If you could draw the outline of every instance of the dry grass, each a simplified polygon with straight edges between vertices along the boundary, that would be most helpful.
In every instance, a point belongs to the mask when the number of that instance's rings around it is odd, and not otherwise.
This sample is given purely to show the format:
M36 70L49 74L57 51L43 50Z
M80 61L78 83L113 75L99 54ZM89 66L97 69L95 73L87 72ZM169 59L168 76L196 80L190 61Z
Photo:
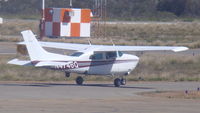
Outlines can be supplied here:
M38 26L39 22L37 21L26 21L15 19L17 20L10 20L6 21L1 25L0 26L0 33L1 35L10 36L17 36L21 35L20 32L24 30L30 29L34 31L36 33L38 33Z
M200 40L199 42L200 36L200 23L198 22L178 22L176 23L170 23L166 24L160 23L151 23L145 24L141 23L129 24L110 24L105 27L101 26L100 29L100 33L107 35L105 36L107 37L95 35L99 33L93 27L91 28L95 31L92 32L92 36L90 39L92 43L97 44L112 44L110 40L112 39L115 44L126 45L180 45L187 46L191 48L199 48L200 46ZM39 22L34 20L35 21L13 20L6 22L0 26L0 33L2 36L0 39L2 41L15 41L20 40L22 39L18 39L20 36L20 32L23 30L31 29L32 30L37 34L39 34L38 26ZM48 41L70 42L77 43L87 43L88 38L76 39L48 39L46 38L43 40Z
M138 66L134 72L133 70L133 75L135 75L135 78L141 78L148 81L150 80L155 81L167 80L168 81L199 81L200 79L200 56L196 56L177 54L178 55L172 54L168 54L162 53L164 54L147 54L142 57L141 56L140 62Z
M141 93L141 95L153 97L159 98L158 97L164 98L175 99L200 99L200 91L188 91L188 93L186 93L183 91L170 91L172 92L168 91L157 91L155 92L145 93Z
M142 59L141 60L138 66L133 72L132 74L127 77L127 79L131 81L135 80L154 81L200 81L200 56L191 57L191 56L180 55L168 54L170 55L165 54L163 55L159 54L155 55L153 54L146 54L140 58ZM74 75L70 78L65 78L63 72L49 70L30 67L26 67L16 66L5 64L8 63L6 62L17 56L5 55L1 55L0 58L0 80L13 80L28 81L26 80L33 81L57 81L70 80L74 80L77 75L78 74L71 74ZM113 78L101 77L97 76L93 76L91 77L87 77L87 80L104 81L109 81ZM138 78L142 78L143 79L138 79Z
M186 23L162 24L157 24L153 23L147 24L136 24L126 25L122 24L116 25L107 25L106 29L105 29L107 37L95 37L89 38L93 44L112 44L110 40L111 38L115 44L128 45L183 45L194 48L200 48L200 41L198 41L200 37L200 23L196 22ZM198 56L177 55L171 54L146 54L140 58L141 60L139 65L136 69L128 78L130 80L138 80L138 78L142 78L144 80L158 80L181 81L200 81L200 57ZM16 66L7 65L6 62L14 56L0 56L0 80L61 80L65 79L63 73L59 72L51 71L43 69L37 69L29 67L24 67L24 68ZM20 41L21 39L20 32L23 30L30 29L38 34L38 26L39 22L37 21L12 20L4 23L3 25L0 25L0 41ZM70 42L75 43L88 43L88 38L76 39L52 39L46 38L43 40L48 41ZM107 78L91 77L89 80L108 80Z

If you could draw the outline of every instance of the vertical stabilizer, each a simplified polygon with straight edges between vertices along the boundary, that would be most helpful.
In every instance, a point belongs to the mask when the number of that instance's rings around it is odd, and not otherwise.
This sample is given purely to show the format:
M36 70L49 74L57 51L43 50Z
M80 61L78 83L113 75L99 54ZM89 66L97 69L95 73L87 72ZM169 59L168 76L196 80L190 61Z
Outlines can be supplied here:
M21 32L27 48L31 61L40 60L45 59L43 58L47 58L47 56L48 52L43 49L38 42L35 36L32 31L28 30L27 31L23 31Z
M64 55L57 54L48 52L42 48L38 41L37 40L35 36L31 30L29 30L21 32L24 40L25 42L26 48L27 46L28 53L30 57L31 61L47 61L60 60L64 60L68 59L68 61L71 57Z

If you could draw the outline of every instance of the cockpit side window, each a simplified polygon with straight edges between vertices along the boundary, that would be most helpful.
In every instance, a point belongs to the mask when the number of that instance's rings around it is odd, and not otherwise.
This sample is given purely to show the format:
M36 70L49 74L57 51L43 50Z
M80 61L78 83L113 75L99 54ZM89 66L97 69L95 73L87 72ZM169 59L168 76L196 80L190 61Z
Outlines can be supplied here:
M95 54L91 56L91 59L96 60L102 60L103 58L103 53L95 53Z
M117 52L106 52L106 59L112 59L117 58Z
M76 52L71 55L70 56L78 57L82 55L84 53L80 52Z

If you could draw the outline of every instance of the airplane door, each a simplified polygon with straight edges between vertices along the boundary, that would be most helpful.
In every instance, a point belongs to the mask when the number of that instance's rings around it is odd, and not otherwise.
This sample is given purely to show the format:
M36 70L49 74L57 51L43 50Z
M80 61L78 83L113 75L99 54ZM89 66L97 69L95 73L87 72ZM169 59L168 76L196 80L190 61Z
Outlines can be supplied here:
M110 59L106 58L105 52L96 52L98 53L94 53L94 55L92 55L90 59L91 59L91 62L90 67L88 73L90 74L105 75L110 75L112 70L114 60L112 59Z

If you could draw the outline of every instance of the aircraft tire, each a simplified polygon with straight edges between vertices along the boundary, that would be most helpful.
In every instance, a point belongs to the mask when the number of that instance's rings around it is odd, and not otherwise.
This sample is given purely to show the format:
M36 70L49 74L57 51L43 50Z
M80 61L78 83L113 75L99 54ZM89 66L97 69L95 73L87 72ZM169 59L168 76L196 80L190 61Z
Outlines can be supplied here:
M78 85L82 85L84 81L84 79L80 76L76 78L76 84Z
M121 81L121 85L126 85L126 79L122 78Z
M121 80L118 78L117 77L114 81L115 88L116 87L120 87L121 83Z

